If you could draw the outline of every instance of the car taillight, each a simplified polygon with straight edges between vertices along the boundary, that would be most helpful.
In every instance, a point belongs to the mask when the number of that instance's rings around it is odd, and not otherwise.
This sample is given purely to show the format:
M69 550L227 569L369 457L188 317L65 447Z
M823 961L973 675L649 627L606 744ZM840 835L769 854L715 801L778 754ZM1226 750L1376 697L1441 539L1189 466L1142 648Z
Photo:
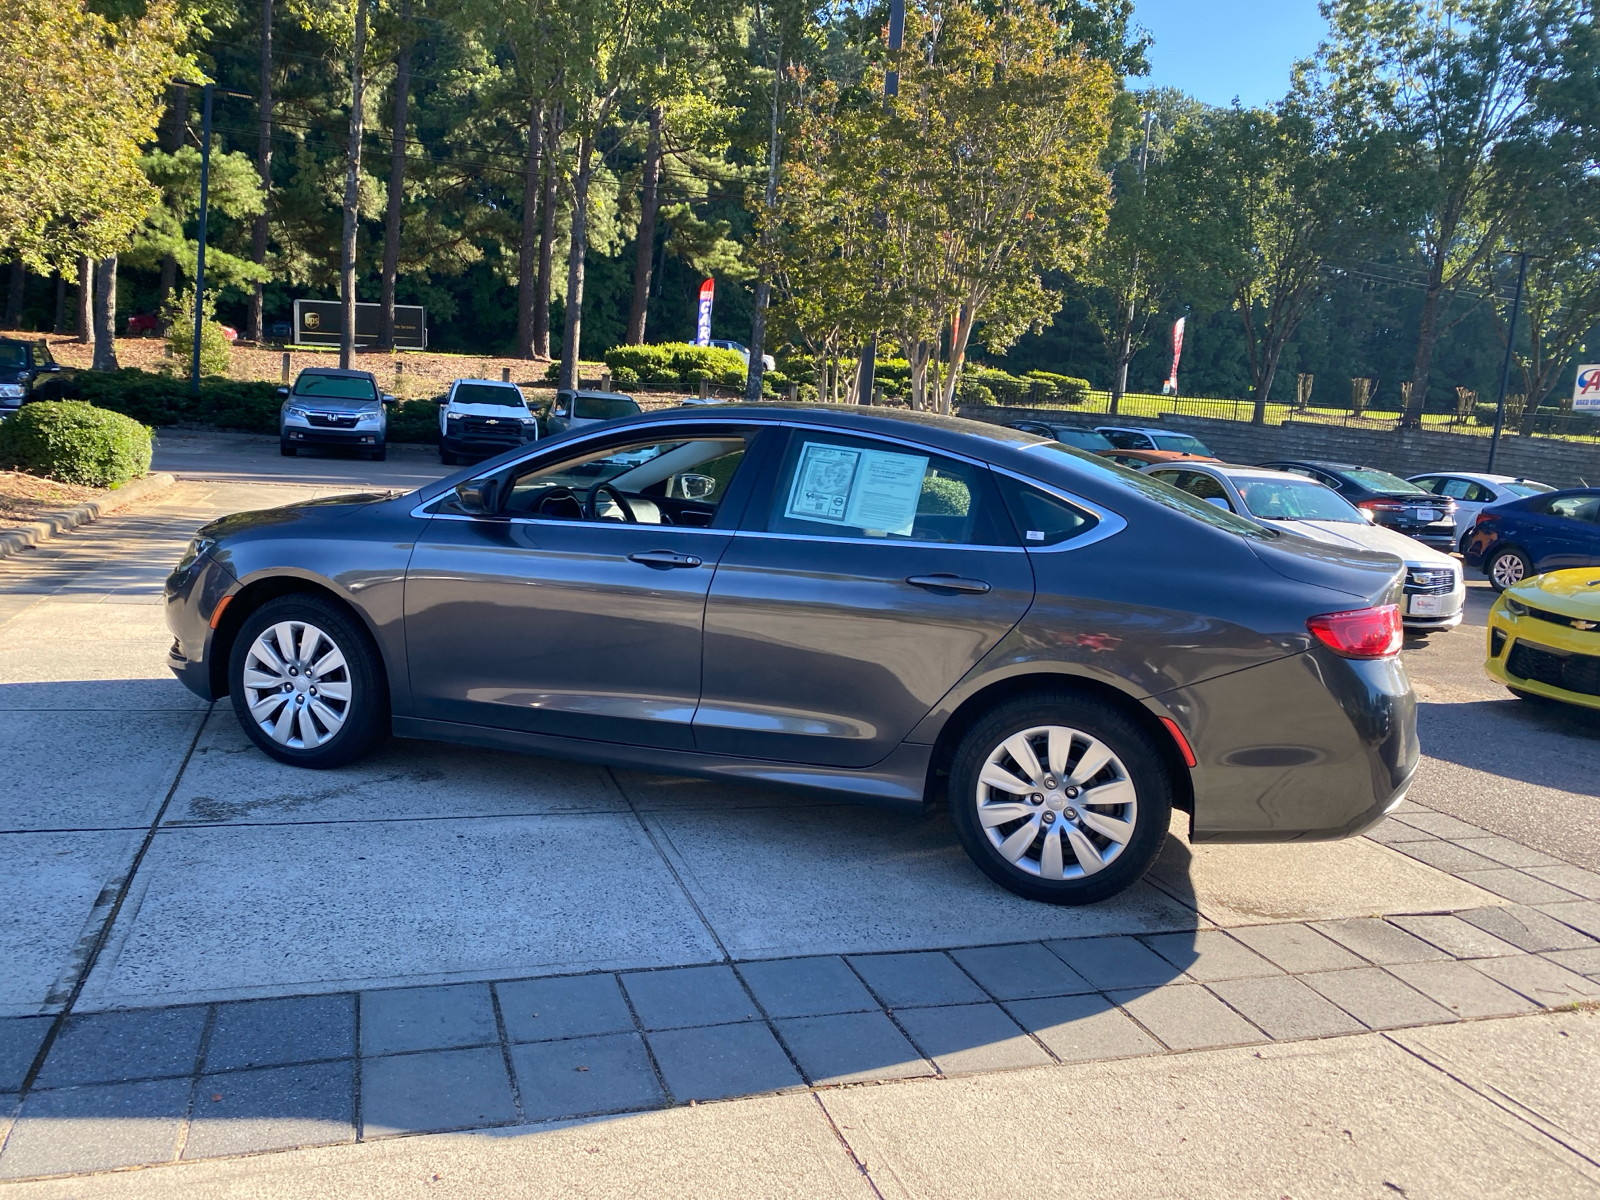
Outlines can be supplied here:
M1390 500L1366 500L1358 503L1357 507L1373 511L1396 512L1405 511L1407 505L1402 502Z
M1335 653L1347 658L1374 659L1390 657L1400 652L1403 640L1402 618L1397 604L1390 604L1371 608L1318 615L1307 620L1307 629Z

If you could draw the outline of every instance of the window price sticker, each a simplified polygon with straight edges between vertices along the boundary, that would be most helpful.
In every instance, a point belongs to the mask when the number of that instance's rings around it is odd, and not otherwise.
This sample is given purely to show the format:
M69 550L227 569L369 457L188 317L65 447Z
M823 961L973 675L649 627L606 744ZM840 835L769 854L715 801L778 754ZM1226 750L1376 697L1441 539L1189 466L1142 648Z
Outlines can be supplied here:
M908 536L912 532L928 462L928 457L808 442L803 445L785 512L786 517Z

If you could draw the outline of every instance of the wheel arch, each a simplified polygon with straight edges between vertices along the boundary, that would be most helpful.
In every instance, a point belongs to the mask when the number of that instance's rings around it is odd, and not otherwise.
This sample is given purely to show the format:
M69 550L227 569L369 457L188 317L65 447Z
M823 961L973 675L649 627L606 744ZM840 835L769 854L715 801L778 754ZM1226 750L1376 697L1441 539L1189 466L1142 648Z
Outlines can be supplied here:
M220 699L229 694L228 667L234 643L240 630L249 617L270 601L289 595L306 595L331 602L350 616L367 635L377 663L384 676L385 691L389 691L388 666L381 649L381 643L366 614L333 586L317 578L288 574L277 574L254 579L230 596L212 637L209 655L209 676L213 698Z
M1170 773L1173 807L1192 816L1194 809L1194 790L1190 770L1172 736L1155 713L1127 693L1103 681L1073 673L1050 671L1012 675L986 684L956 706L940 730L930 760L925 794L930 802L947 798L948 773L958 745L968 730L996 705L1035 695L1072 693L1101 701L1123 713L1148 734Z

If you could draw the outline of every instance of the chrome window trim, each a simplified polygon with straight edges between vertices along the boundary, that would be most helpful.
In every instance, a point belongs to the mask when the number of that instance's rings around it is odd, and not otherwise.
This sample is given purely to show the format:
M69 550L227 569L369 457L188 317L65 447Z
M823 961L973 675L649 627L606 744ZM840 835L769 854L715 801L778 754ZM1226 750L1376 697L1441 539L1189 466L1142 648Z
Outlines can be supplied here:
M1097 524L1090 530L1080 536L1069 538L1052 546L1022 547L1029 554L1058 553L1083 548L1111 538L1124 531L1128 524L1126 519L1112 510L1059 487L1002 467L990 464L990 469L1090 513L1097 518Z

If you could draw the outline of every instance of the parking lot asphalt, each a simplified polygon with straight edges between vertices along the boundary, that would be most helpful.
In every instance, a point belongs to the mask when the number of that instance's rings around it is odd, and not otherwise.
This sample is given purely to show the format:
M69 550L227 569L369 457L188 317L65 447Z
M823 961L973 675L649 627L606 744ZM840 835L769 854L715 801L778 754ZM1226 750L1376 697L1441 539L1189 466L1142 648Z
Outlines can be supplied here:
M1231 1053L1353 1070L1364 1053L1397 1070L1395 1033L1471 1027L1499 1046L1521 1021L1600 996L1600 739L1584 716L1509 698L1480 672L1487 588L1474 586L1466 625L1404 652L1422 701L1425 757L1413 794L1371 837L1314 846L1189 847L1178 825L1151 877L1119 899L1086 910L1036 906L996 889L964 857L940 814L916 819L816 799L432 744L393 741L369 761L316 775L279 766L253 750L225 704L209 710L169 677L158 586L195 527L213 515L366 485L408 486L390 473L426 465L252 456L247 443L195 436L181 483L157 500L0 564L0 741L11 764L0 810L0 1180L113 1170L461 1128L523 1129L596 1114L626 1115L731 1097L781 1113L789 1095L813 1090L849 1153L849 1171L819 1190L843 1195L864 1177L884 1195L883 1177L923 1181L902 1194L938 1194L918 1163L929 1152L879 1123L934 1121L913 1081L966 1082L956 1095L978 1123L995 1097L1017 1091L1061 1105L1078 1080L1091 1087L1147 1088L1136 1062L1206 1058L1218 1076L1237 1071ZM1547 1179L1585 1179L1595 1163L1439 1065L1483 1134L1460 1152L1478 1162L1495 1126L1543 1149L1503 1178L1525 1179L1527 1163L1554 1153ZM1552 1112L1571 1089L1530 1066L1526 1111ZM901 1080L903 1101L873 1112L866 1093L830 1089ZM1292 1058L1294 1044L1345 1046L1333 1058Z

